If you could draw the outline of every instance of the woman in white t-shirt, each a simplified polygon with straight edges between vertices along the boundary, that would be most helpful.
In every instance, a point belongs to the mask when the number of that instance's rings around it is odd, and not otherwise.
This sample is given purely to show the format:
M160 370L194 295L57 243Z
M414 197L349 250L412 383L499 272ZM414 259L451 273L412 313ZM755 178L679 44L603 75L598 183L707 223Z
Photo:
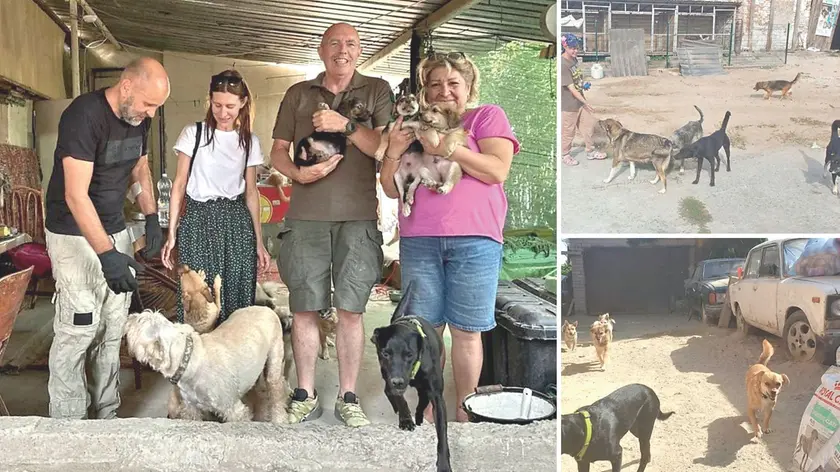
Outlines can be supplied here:
M253 305L257 272L267 270L270 257L262 242L258 191L256 184L256 167L263 163L263 156L258 138L252 132L254 105L248 85L237 70L227 70L211 78L209 98L210 105L204 121L185 126L174 147L178 158L176 177L171 191L169 237L161 255L165 267L174 268L172 253L177 243L178 263L188 265L192 270L205 270L208 285L212 287L214 277L219 273L222 279L220 324L236 309ZM179 284L176 307L178 320L183 322L183 309ZM184 199L187 208L179 221ZM201 140L196 139L199 127Z

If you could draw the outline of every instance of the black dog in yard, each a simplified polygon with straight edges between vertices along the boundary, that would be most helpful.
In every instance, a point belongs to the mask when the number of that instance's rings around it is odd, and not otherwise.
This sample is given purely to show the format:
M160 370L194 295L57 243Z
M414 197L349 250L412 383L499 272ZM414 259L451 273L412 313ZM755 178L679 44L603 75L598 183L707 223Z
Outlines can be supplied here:
M433 406L437 439L437 468L438 472L451 471L450 456L447 434L446 411L443 395L444 386L441 362L443 343L439 335L427 321L420 317L407 315L413 285L409 282L404 289L402 297L391 318L391 325L374 329L371 341L376 347L382 377L385 382L385 393L398 416L400 429L412 431L416 425L422 425L424 411L430 402ZM411 411L403 395L409 385L417 390L419 400L414 419L411 418Z
M726 129L731 113L727 111L723 120L721 128L717 130L708 136L703 137L686 147L680 150L675 159L679 159L683 160L687 158L696 157L698 161L696 177L692 184L697 184L699 181L704 159L710 162L710 186L715 186L715 172L720 170L721 159L719 153L721 146L724 150L726 155L726 171L730 173L730 139L726 133Z
M580 408L574 413L561 416L561 453L571 455L577 460L579 472L589 472L591 463L597 461L611 461L612 472L620 472L622 464L622 449L620 442L628 431L639 439L641 452L638 472L643 472L651 459L650 440L656 420L667 420L674 412L663 413L660 408L660 400L651 388L641 384L630 384L616 390L607 396L588 406Z
M840 120L835 120L832 124L830 141L826 148L826 154L824 166L824 176L826 170L832 174L832 179L834 186L831 193L838 195L838 189L837 178L840 174L840 136L838 136L838 129L840 129Z

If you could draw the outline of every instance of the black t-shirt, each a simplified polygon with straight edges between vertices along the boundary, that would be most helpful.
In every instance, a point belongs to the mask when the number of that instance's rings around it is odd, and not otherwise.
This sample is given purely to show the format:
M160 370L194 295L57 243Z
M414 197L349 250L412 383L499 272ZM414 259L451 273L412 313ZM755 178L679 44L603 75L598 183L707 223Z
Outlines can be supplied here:
M147 154L147 135L151 121L148 117L138 126L133 126L117 118L106 99L103 89L77 96L60 117L57 143L54 155L54 165L47 191L45 225L48 230L56 234L81 235L81 231L65 200L65 177L62 162L66 156L94 163L93 172L88 192L106 233L110 235L121 231L126 228L123 213L123 208L130 180L131 173L140 157Z

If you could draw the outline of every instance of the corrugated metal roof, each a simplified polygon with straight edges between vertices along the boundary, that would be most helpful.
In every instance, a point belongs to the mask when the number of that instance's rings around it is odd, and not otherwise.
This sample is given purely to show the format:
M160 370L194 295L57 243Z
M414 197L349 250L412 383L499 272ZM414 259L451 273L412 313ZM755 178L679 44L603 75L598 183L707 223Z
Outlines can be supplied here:
M337 22L348 22L359 30L363 48L360 64L384 48L409 29L449 2L442 0L330 1L300 0L86 0L118 41L130 46L289 64L320 64L316 49L324 29ZM540 18L543 11L555 1L550 0L481 0L435 29L431 38L437 50L456 50L472 53L490 51L505 41L517 39L549 43L540 30ZM409 71L408 43L374 67L372 72L406 75ZM43 0L65 24L69 24L69 4L67 0ZM95 27L80 21L80 29L86 37L102 38Z

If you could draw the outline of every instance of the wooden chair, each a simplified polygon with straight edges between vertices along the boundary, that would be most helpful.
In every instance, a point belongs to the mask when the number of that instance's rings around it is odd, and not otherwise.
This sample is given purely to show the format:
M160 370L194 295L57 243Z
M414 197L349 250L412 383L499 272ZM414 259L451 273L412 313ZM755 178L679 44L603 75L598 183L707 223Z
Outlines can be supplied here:
M43 291L38 291L40 281L52 278L51 263L48 255L45 241L44 210L41 190L23 186L14 186L3 210L3 220L6 225L17 228L20 232L28 234L32 238L32 242L10 249L8 253L16 270L23 270L29 267L34 267L27 294L32 296L29 307L33 308L38 296L51 296L53 292Z
M24 270L11 274L0 279L0 361L2 361L3 356L14 326L16 318L21 308L34 267L30 267ZM0 414L10 415L8 409L0 396Z

